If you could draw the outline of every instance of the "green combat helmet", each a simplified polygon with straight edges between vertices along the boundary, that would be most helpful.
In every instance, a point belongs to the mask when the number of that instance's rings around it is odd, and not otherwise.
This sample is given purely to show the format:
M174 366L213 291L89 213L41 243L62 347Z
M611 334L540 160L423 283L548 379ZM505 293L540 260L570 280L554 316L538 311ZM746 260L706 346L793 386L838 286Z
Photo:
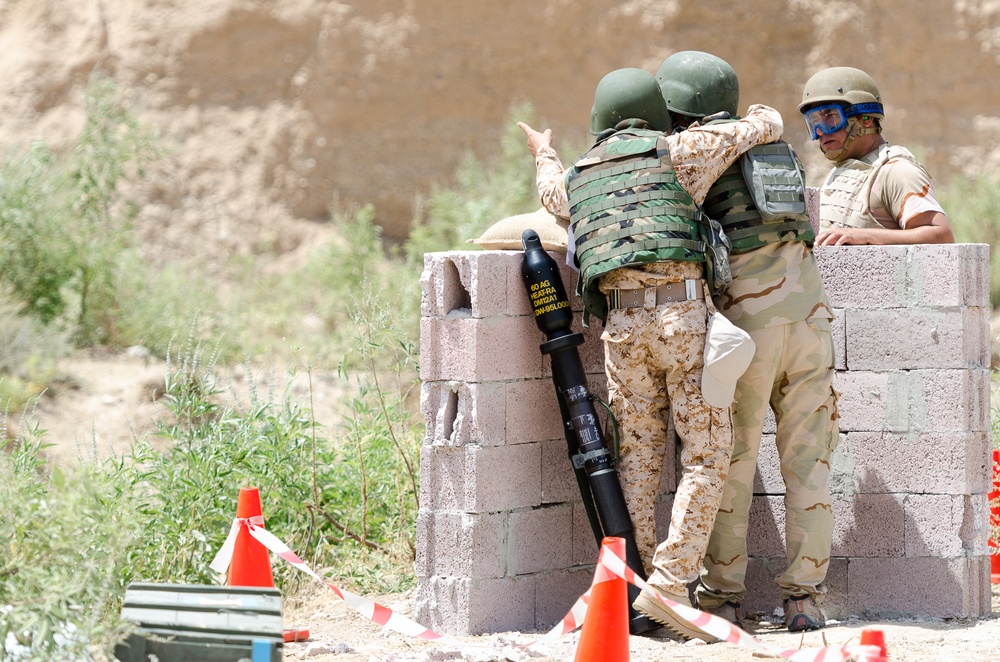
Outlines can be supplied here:
M653 130L669 133L672 127L669 114L654 76L645 70L634 68L623 68L611 72L603 77L596 88L591 118L591 134L598 135L605 130L611 129L624 120L635 119L645 120Z
M856 110L859 112L848 112L848 115L865 114L884 119L884 110L878 88L870 75L859 69L851 67L832 67L817 72L807 82L803 90L802 100L798 107L799 112L803 113L810 108L828 104L842 104L848 107L848 111Z
M725 111L735 118L738 114L739 84L735 71L725 60L705 52L697 51L681 51L670 56L660 65L656 77L668 109L681 115L699 118Z

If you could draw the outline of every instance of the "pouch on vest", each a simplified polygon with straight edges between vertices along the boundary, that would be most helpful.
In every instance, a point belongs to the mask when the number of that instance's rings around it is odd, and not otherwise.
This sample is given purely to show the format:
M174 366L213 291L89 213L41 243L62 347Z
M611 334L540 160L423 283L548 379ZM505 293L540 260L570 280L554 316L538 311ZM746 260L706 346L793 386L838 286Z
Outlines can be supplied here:
M765 221L788 220L809 221L806 199L806 188L804 171L795 153L787 143L780 141L772 143L753 146L739 160L743 176L760 216Z
M699 225L705 247L705 271L707 284L712 295L719 295L727 289L732 281L732 276L729 263L729 256L732 246L730 239L726 236L720 223L701 212L702 221Z

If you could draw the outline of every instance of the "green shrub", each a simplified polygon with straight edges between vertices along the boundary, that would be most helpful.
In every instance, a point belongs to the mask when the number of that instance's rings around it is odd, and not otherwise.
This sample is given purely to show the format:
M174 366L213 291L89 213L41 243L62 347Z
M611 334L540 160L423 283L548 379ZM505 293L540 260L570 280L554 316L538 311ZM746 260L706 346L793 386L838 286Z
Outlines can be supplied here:
M1000 178L995 174L981 174L973 178L960 176L952 178L948 184L935 191L952 225L956 241L964 243L988 243L993 256L1000 245ZM990 302L994 309L1000 307L1000 260L990 259Z

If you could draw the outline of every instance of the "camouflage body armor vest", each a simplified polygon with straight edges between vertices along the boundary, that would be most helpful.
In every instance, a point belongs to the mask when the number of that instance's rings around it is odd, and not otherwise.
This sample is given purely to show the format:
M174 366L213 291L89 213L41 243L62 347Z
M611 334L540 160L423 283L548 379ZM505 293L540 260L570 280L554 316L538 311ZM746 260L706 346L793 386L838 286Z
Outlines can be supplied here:
M871 162L861 159L849 159L836 166L829 174L821 189L820 210L820 220L821 228L837 227L874 228L884 228L872 215L870 205L870 195L877 175L881 167L891 159L900 158L917 163L915 158L906 148L890 145L883 145L879 150L877 157Z
M689 194L679 184L672 167L664 134L652 130L631 128L616 132L596 144L576 162L567 175L567 190L571 215L570 222L581 272L577 291L584 299L585 312L604 320L607 315L607 301L597 286L601 276L617 268L666 261L705 261L705 246L700 237L699 225L700 211Z
M726 235L732 243L731 254L745 253L770 244L785 241L802 241L812 245L814 235L807 209L804 172L794 152L788 144L782 141L753 147L724 172L712 186L704 204L704 213L720 222Z

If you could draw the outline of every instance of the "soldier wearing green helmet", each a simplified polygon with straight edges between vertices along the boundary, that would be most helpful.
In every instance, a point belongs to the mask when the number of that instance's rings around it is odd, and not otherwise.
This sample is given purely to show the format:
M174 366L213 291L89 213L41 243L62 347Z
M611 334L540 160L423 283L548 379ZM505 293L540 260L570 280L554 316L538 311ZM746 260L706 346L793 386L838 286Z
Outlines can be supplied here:
M946 215L934 195L930 175L907 149L887 142L882 135L882 122L886 115L879 89L869 74L854 67L832 67L817 72L805 84L799 110L803 115L809 135L834 165L821 189L820 206L820 233L815 240L817 245L951 243L954 239Z
M757 349L748 369L739 379L733 406L734 448L719 513L710 539L696 596L700 608L741 626L748 557L746 533L764 421L769 406L777 413L775 439L785 484L787 567L777 580L783 594L786 626L792 631L820 629L826 621L814 597L822 593L831 549L833 525L829 480L829 458L838 441L830 309L811 247L814 236L806 208L804 172L792 148L781 140L751 148L711 185L703 209L720 223L733 245L730 254L731 285L713 298L720 312L751 336ZM738 89L735 72L724 60L708 53L689 51L669 56L660 67L657 77L675 123L684 126L696 121L708 127L723 125L737 115Z
M585 323L594 316L604 321L605 363L610 404L621 428L619 475L650 584L632 604L640 612L685 638L714 639L676 614L658 596L688 605L687 585L697 578L721 495L733 439L729 407L738 374L749 361L753 351L746 335L717 315L705 282L706 225L699 209L712 184L747 148L779 138L782 128L778 112L764 106L751 106L747 118L708 130L693 129L673 134L668 111L655 76L640 69L619 69L605 76L597 86L591 118L597 142L566 171L551 144L551 130L539 132L520 122L535 160L538 189L544 206L556 216L570 219L572 255L581 272L577 289L584 299ZM655 504L667 446L668 417L671 413L681 447L682 477L677 486L668 537L657 545ZM709 379L714 355L706 359L706 339L710 316L712 332L727 325L734 344L735 365L721 382Z

